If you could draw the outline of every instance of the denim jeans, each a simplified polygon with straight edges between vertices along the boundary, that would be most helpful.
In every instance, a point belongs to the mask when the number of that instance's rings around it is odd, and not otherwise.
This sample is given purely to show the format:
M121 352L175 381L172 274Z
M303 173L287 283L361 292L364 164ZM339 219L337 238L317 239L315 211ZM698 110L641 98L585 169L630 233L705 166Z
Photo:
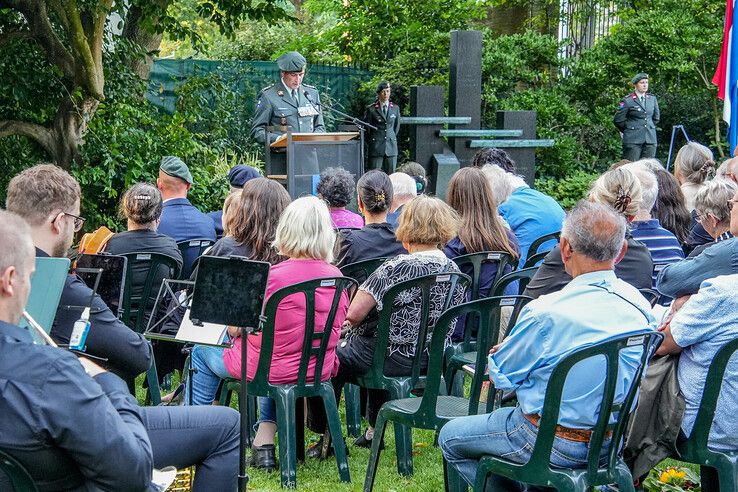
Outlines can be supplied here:
M439 437L439 444L449 465L454 467L464 479L473 486L480 457L487 454L498 456L514 462L525 463L530 459L537 435L538 428L525 419L519 407L507 407L496 410L490 414L456 418L442 428ZM555 437L551 457L551 465L563 468L584 468L587 463L588 443L572 441Z
M232 377L225 367L223 357L223 349L218 347L200 345L196 345L193 350L191 356L191 365L196 371L187 387L187 393L185 396L185 401L189 401L189 391L192 391L192 401L193 405L208 405L212 404L216 397L217 390L222 379Z

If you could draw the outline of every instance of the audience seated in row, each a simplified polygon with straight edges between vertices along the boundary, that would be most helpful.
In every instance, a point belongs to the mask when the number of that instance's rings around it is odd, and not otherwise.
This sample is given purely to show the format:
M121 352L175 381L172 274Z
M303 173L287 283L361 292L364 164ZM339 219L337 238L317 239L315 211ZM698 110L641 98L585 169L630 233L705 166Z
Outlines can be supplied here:
M165 156L161 160L157 185L162 194L163 200L163 208L158 228L159 232L171 237L178 243L185 240L204 239L215 241L216 235L213 220L193 206L187 198L188 192L193 184L193 178L191 172L182 160L174 156Z
M333 227L328 208L323 201L315 197L302 197L289 204L282 213L274 233L274 251L270 251L271 243L265 243L259 255L268 256L274 261L278 255L287 259L273 265L270 271L265 299L278 290L289 285L317 278L342 276L339 270L331 264L336 234ZM281 304L274 325L276 339L269 381L275 384L296 383L305 329L306 301L303 295L288 296ZM229 328L229 335L234 338L233 347L227 349L199 346L193 351L192 364L197 370L191 381L194 404L208 405L213 402L220 379L225 377L240 379L242 342L239 328ZM277 431L275 406L273 400L261 397L259 401L259 424L253 445L253 466L273 470L276 466L274 439ZM349 301L346 295L339 306L334 323L332 336L326 350L321 380L326 380L337 373L338 359L335 353ZM317 327L325 322L332 305L333 296L331 288L322 293L316 293L314 313ZM248 336L247 378L253 378L258 364L262 334ZM255 210L254 226L265 223ZM252 184L256 184L261 178L246 184L243 192L245 197ZM314 361L308 369L308 381L313 377ZM252 208L265 207L263 203L251 201ZM282 187L277 183L263 179L270 186ZM253 251L251 259L259 259Z
M633 174L641 185L641 199L635 216L630 225L630 233L634 239L644 244L648 249L654 264L663 265L675 262L684 258L684 253L678 239L670 232L662 227L657 219L652 217L650 212L656 200L658 193L658 185L654 172L637 161L621 166ZM655 286L656 271L652 277L652 286Z
M488 148L476 153L473 163L474 167L494 166L485 171L490 181L499 213L511 228L517 239L521 258L521 267L528 255L528 251L533 241L545 235L560 231L565 212L554 199L530 187L521 177L516 175L516 165L503 149ZM556 241L551 241L542 245L540 250L545 251L553 246Z
M364 226L364 221L361 216L345 208L350 203L356 187L353 176L349 172L342 168L338 168L330 167L323 170L320 174L320 179L317 186L318 197L326 201L330 209L331 220L335 228L360 228Z
M498 214L489 183L481 169L474 167L465 167L455 173L449 183L446 202L460 215L461 221L458 234L445 245L444 252L448 258L453 259L459 256L486 251L497 251L510 254L515 258L519 258L519 251L517 239L510 229L506 227ZM479 298L488 296L498 272L498 262L488 262L482 265L479 280ZM455 341L464 340L465 320L459 319L453 337ZM471 276L473 272L473 265L467 264L461 267L462 272ZM502 274L511 273L512 267L507 264ZM471 300L469 291L467 299ZM511 291L506 293L517 294Z
M393 188L393 198L391 207L387 216L387 221L393 228L397 228L399 217L404 206L418 196L417 187L417 183L412 177L405 173L401 172L396 172L389 175Z
M673 233L683 248L687 245L692 221L691 216L686 207L683 193L676 178L668 172L654 159L642 160L654 173L657 180L658 194L651 212L652 217L658 219L661 226ZM648 162L650 161L655 161L655 165Z
M687 242L693 247L712 241L710 237L696 220L695 205L696 193L704 187L709 176L714 171L715 165L712 151L703 145L696 142L689 142L680 148L674 162L674 175L679 182L685 198L685 205L691 216L690 234Z
M689 257L695 257L711 246L719 242L733 237L730 228L731 207L730 202L738 189L738 185L731 180L717 178L712 180L702 189L698 192L695 198L695 208L697 219L708 234L715 240L698 246L690 252Z
M439 199L421 195L404 206L396 233L397 238L408 252L389 259L369 276L359 289L352 301L343 328L347 330L345 341L339 345L337 353L340 363L338 373L333 379L337 400L347 378L364 375L371 367L374 354L379 310L389 308L382 305L383 296L391 288L401 282L427 275L460 271L458 267L439 249L439 245L445 244L458 233L459 219L455 211ZM421 320L420 307L422 302L419 291L411 291L395 300L396 314L393 314L389 331L389 348L383 372L389 376L410 375ZM374 427L379 409L388 398L387 392L380 390L368 390L368 429L353 444L370 448L374 432ZM429 314L431 327L440 315L449 288L448 284L439 284L431 289L431 304L433 308ZM326 427L323 406L311 405L311 429L321 433ZM458 286L453 295L451 306L462 303L465 298L465 290ZM454 328L452 324L445 343L450 344Z
M536 443L539 421L548 382L557 363L574 350L630 333L637 334L655 330L656 321L645 298L631 285L617 278L613 270L614 264L624 256L628 247L625 237L627 225L622 213L608 205L581 201L565 219L559 248L564 270L573 279L558 292L541 296L524 307L516 324L505 339L491 350L489 372L496 389L516 391L518 406L501 408L489 414L453 419L440 430L439 443L445 459L472 486L480 457L488 453L518 463L527 462ZM561 403L559 420L550 460L553 467L582 468L587 466L588 442L598 418L598 407L592 404L601 398L605 383L604 359L577 364L568 375ZM621 403L639 364L640 350L629 349L620 352L621 362L615 400ZM496 476L493 490L523 490L522 485Z
M358 230L347 230L341 231L338 241L339 251L336 257L336 265L342 267L352 263L376 258L393 257L407 252L401 243L396 239L394 229L387 221L388 210L393 200L393 187L390 178L382 170L370 170L361 177L357 184L357 202L360 213L364 216L365 226Z
M6 381L0 400L0 447L20 461L38 482L50 488L114 489L147 490L153 468L197 466L193 490L233 490L237 484L239 444L239 415L235 410L223 407L138 407L123 381L107 369L127 377L136 376L151 365L151 348L148 341L119 322L106 305L75 275L68 275L51 335L57 343L68 343L73 324L79 319L82 307L66 310L65 306L91 306L87 353L107 360L101 365L88 361L78 363L70 352L45 346L33 345L27 332L13 326L18 320L29 289L28 278L33 269L31 246L36 245L36 256L64 256L81 224L79 183L65 171L53 165L39 165L25 170L13 178L8 187L6 208L22 217L30 227L30 232L12 215L4 212L1 218L0 249L4 253L0 276L20 281L17 287L3 288L0 303L13 309L4 309L0 340L0 378ZM15 276L11 271L24 272Z
M674 298L696 293L703 281L719 276L738 273L738 240L734 237L719 242L707 248L698 255L667 266L660 272L657 278L656 288L662 294ZM734 235L738 234L738 209L735 205L738 201L738 190L728 202L730 213L730 221L729 232Z
M642 194L640 183L628 169L618 168L602 174L594 183L589 193L589 200L609 206L622 215L629 221L633 220L639 210ZM653 263L647 247L634 239L626 231L627 248L625 254L615 265L614 270L616 276L638 289L651 288L652 280ZM565 269L560 248L557 244L548 254L523 293L533 298L560 290L572 279Z
M230 189L229 195L232 193L239 192L249 180L260 177L259 171L247 165L239 164L229 169L228 178ZM225 204L223 210L210 212L206 215L210 217L214 224L217 239L224 237L224 225L223 216L225 212Z

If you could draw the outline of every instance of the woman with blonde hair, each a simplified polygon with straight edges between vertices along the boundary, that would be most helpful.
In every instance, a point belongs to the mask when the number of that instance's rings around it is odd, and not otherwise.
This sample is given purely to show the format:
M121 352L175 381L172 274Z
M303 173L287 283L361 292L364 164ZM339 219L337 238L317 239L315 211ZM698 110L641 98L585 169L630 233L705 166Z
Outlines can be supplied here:
M690 213L694 208L694 200L697 193L705 186L705 182L710 174L714 172L715 167L715 163L712 151L705 146L696 142L690 142L679 149L674 164L674 174L680 184L683 193L685 197L685 203Z
M632 172L621 167L606 172L599 177L591 187L588 200L610 206L623 215L629 223L633 221L640 207L642 192L640 183ZM652 282L653 261L647 247L634 239L628 231L626 237L628 245L626 253L615 266L615 275L639 289L651 288ZM561 258L560 247L557 245L551 250L526 288L524 295L536 298L542 295L558 291L571 281L571 277L565 270Z
M340 362L338 375L333 379L337 399L347 377L361 376L370 369L374 354L379 310L390 308L382 305L382 298L389 289L401 282L426 275L459 272L458 266L442 252L442 247L458 233L460 221L457 213L440 199L421 195L405 205L400 216L396 236L408 252L389 259L374 272L361 286L351 302L344 326L347 333L346 338L337 351ZM411 290L396 299L389 334L389 346L383 372L389 376L410 375L415 354L415 344L419 335L422 299L420 289L416 292ZM370 448L373 436L373 429L379 409L388 398L387 393L381 390L368 390L368 416L370 428L353 443L358 446ZM439 284L431 289L431 306L442 306L449 292L449 284ZM320 409L317 405L311 410L314 429L325 429ZM459 286L452 295L451 307L465 301L465 290ZM429 314L429 325L433 325L441 313L439 309L432 309ZM451 324L446 343L450 343L455 324Z

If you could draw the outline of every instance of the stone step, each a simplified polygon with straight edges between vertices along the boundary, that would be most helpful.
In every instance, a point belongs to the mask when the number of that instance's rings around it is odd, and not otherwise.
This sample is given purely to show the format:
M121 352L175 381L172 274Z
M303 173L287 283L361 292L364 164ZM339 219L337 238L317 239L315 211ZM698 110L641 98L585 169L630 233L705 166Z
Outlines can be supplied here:
M497 129L443 129L439 131L439 136L444 137L460 138L469 137L520 137L524 134L522 130L512 129L503 130Z
M468 142L468 147L473 148L534 148L551 147L555 144L553 139L531 139L511 140L513 139L505 140L501 139L499 140L472 140Z

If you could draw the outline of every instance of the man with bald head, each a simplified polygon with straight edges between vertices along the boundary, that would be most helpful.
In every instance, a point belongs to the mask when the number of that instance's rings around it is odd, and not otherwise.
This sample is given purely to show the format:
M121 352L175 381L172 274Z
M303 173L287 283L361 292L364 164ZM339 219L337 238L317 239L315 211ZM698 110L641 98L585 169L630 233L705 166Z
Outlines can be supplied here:
M501 456L520 463L528 462L535 443L547 384L556 365L574 350L628 334L637 334L655 330L656 323L649 304L637 289L616 277L613 268L627 250L625 218L610 207L592 202L580 202L564 221L560 242L561 255L566 271L574 279L560 291L539 297L524 307L516 324L502 343L492 348L488 370L496 389L516 390L518 407L505 407L488 414L454 419L443 427L439 436L439 444L447 461L472 486L480 457L486 454ZM569 373L562 397L558 425L551 458L552 465L564 468L583 468L587 466L588 442L599 415L591 403L600 399L605 383L605 370L589 364L574 366ZM622 402L639 363L640 352L625 350L620 353L620 367L615 401ZM522 484L504 482L493 490L522 490Z
M723 164L725 167L725 177L730 180L737 184L738 184L738 157L732 157L724 162Z
M216 237L215 226L213 220L193 206L187 198L188 192L193 184L193 177L185 163L180 158L173 156L165 156L161 159L157 187L162 192L163 207L157 232L171 237L178 243L186 240L205 239L215 241Z

